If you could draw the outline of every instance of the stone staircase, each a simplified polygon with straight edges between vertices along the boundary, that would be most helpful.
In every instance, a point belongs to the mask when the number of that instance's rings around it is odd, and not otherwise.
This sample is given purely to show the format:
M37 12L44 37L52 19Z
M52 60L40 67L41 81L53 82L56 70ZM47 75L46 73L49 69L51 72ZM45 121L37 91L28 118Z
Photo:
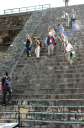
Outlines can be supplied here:
M34 41L33 44L31 52L32 57L28 57L27 58L25 50L21 57L12 75L12 84L13 92L11 102L12 100L12 106L0 107L0 117L1 117L0 121L9 122L17 122L18 120L18 104L20 107L20 125L21 127L30 128L83 128L84 126L84 59L83 61L84 53L84 49L83 51L84 43L84 38L83 40L84 32L84 28L77 32L74 32L73 30L65 28L65 31L70 31L68 32L73 33L73 35L69 41L73 46L76 53L76 58L74 61L73 66L71 66L67 63L65 58L61 53L61 42L58 40L56 41L57 43L54 50L54 55L50 57L47 57L47 48L45 45L44 41L48 33L48 26L50 25L57 30L58 35L58 31L57 24L63 21L61 20L56 19L56 18L61 16L61 11L66 10L64 9L66 8L63 7L59 8L55 8L47 9L42 18L39 24L35 30L32 39L34 35L35 36L43 43L43 47L41 49L41 55L40 59L36 59L35 57L34 50L35 49L34 45ZM81 14L83 11L84 5L79 5L75 6L69 6L66 11L70 14L70 9L74 8L78 15L78 17L82 22L83 23L84 18ZM2 94L0 94L0 97L2 97Z

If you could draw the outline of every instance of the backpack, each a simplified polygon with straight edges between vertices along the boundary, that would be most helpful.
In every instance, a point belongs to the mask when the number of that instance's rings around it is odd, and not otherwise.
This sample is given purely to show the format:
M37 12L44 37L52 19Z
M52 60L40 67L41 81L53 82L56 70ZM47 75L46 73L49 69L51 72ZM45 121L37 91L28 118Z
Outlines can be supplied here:
M55 36L56 33L56 29L52 28L52 36Z
M42 47L42 42L40 42L40 47Z

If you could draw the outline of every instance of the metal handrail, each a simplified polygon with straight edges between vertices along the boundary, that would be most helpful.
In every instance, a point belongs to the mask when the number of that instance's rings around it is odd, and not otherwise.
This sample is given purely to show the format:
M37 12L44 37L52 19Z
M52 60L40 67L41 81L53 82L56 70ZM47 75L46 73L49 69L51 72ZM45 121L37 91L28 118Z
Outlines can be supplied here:
M47 4L43 5L39 5L26 7L16 8L4 10L4 15L9 14L19 13L28 12L34 11L41 10L45 9L50 8L50 4ZM47 6L47 7L46 8L46 6Z

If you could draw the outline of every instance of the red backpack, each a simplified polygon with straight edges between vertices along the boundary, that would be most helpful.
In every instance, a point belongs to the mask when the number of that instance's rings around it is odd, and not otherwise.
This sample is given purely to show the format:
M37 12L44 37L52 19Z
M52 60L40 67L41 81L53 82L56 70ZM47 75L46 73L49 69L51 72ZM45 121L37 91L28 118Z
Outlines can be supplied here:
M42 42L40 42L40 47L42 47Z

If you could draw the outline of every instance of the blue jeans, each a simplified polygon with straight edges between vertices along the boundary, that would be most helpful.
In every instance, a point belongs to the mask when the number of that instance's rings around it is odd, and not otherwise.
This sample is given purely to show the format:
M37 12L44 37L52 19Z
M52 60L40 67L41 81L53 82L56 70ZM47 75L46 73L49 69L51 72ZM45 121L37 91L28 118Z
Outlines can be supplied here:
M76 19L71 19L70 24L72 28L72 22L75 22Z
M30 55L29 49L29 46L26 46L27 57L28 56Z

